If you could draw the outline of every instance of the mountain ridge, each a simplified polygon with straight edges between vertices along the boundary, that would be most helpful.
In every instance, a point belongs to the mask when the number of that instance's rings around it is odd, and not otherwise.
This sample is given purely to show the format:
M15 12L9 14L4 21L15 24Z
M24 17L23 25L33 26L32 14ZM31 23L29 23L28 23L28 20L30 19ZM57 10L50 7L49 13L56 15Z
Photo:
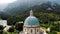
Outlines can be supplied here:
M33 11L46 12L48 13L48 12L55 13L59 14L60 13L60 9L59 9L60 8L60 5L58 3L52 3L53 2L47 1L47 2L44 2L40 4L39 2L35 4L34 3L32 4L32 2L31 2L31 7L29 3L23 3L23 4L17 3L18 5L16 5L16 3L14 4L14 3L12 5L9 4L8 7L4 10L6 13L8 13L8 14L12 14L12 15L20 15L20 14L23 14L25 12L30 10L33 10ZM53 9L50 11L47 10L49 8ZM39 3L39 4L38 4ZM34 4L34 5L33 4ZM10 7L10 8L9 8Z

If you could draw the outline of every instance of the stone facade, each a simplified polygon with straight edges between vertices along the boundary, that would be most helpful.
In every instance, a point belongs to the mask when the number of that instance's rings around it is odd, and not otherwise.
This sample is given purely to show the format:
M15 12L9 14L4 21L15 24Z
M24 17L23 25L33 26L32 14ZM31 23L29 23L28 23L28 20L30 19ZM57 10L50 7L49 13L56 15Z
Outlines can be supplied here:
M40 27L23 27L23 34L40 34Z

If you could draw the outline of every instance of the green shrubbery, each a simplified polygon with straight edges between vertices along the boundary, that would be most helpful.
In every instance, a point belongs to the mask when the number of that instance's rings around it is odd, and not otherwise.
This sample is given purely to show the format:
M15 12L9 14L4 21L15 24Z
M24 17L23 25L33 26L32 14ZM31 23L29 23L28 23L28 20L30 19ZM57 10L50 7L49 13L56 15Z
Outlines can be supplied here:
M55 21L59 21L60 19L59 20L60 16L55 14L49 13L41 13L43 12L39 13L41 12L37 12L33 14L39 19L40 25L42 27L48 28L49 26L51 29L51 33L50 31L51 34L55 32L56 31L60 32L60 24L56 24L54 23ZM22 14L24 15L16 16L12 16L6 20L8 21L7 24L13 27L9 28L10 29L6 32L2 30L5 28L1 25L0 26L0 33L9 34L17 34L21 31L23 30L23 24L19 23L16 22L22 21L26 20L24 19L29 15L26 14ZM56 22L56 23L57 23L58 22Z

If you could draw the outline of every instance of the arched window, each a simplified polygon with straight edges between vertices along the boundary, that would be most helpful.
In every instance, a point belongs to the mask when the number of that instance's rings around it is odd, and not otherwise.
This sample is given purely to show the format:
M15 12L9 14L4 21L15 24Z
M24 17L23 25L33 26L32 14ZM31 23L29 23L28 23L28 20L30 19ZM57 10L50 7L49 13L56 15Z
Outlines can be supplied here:
M38 33L38 28L37 31Z
M31 32L32 34L32 30L31 28Z
M27 34L28 34L28 33L27 32Z
M25 30L26 32L26 29Z

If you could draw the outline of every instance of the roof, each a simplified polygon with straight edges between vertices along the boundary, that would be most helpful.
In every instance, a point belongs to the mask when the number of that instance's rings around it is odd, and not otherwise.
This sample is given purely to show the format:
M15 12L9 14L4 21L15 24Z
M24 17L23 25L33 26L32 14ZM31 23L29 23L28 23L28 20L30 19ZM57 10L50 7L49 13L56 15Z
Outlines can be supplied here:
M37 18L33 16L30 16L25 19L24 26L30 26L34 25L39 26L39 22Z
M0 25L6 26L7 24L7 20L0 20Z

